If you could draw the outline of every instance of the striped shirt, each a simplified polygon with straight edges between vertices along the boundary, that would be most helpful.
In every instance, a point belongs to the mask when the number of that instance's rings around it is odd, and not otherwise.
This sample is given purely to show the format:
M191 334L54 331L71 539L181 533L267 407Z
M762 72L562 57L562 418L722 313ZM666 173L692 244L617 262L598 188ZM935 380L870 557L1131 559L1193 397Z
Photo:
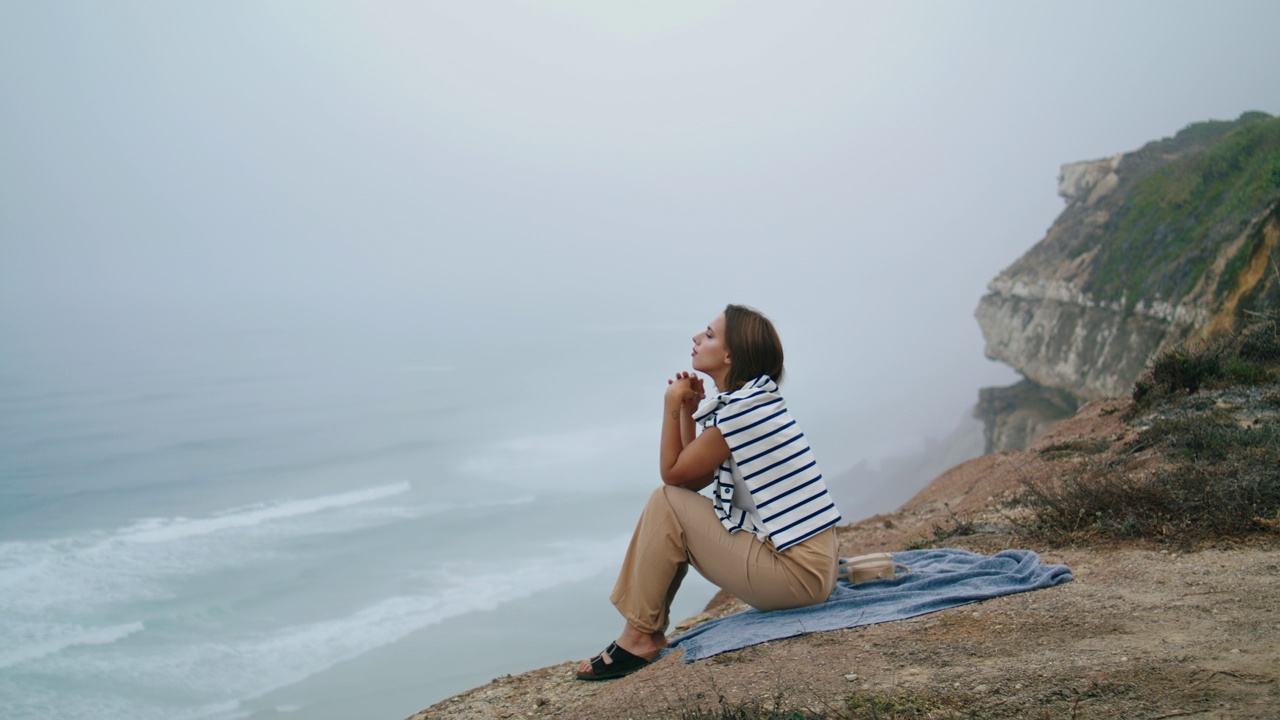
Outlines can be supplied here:
M697 411L693 418L703 429L718 427L732 453L718 468L713 489L713 502L718 517L730 533L746 529L762 539L770 539L777 550L782 551L836 524L842 519L830 495L805 437L790 415L774 381L766 374L737 390L710 398ZM735 470L750 493L751 503L733 502ZM753 502L756 514L748 509Z

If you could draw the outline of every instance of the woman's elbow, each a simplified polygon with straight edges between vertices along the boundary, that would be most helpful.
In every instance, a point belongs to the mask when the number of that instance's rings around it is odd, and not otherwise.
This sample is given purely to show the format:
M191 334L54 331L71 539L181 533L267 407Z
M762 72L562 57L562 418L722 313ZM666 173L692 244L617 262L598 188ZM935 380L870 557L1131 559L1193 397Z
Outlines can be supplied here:
M660 474L662 482L667 485L682 486L687 482L687 478L685 478L673 468L669 469L663 469Z
M690 476L686 474L672 471L663 471L661 475L662 482L667 485L682 487L697 492L711 483L712 479L711 475L705 475Z

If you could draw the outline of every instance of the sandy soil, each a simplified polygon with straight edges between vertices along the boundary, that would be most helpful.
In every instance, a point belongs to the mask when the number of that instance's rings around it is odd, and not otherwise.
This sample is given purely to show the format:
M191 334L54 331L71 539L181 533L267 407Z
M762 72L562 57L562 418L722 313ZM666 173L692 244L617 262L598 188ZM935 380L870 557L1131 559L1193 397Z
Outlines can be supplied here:
M999 453L971 460L943 474L893 515L873 517L840 530L842 555L903 548L908 543L961 547L988 553L1015 546L1038 550L1045 561L1070 565L1077 579L1066 585L982 602L912 619L773 642L685 665L677 652L625 679L589 684L572 678L576 660L502 679L448 699L411 718L679 718L691 711L748 705L856 718L1280 718L1280 591L1280 538L1274 535L1251 542L1187 549L1151 545L1047 547L1012 532L1020 508L1010 503L1024 482L1053 480L1088 458L1051 449L1072 444L1117 447L1136 432L1120 421L1122 401L1097 401L1062 423L1028 451ZM718 597L697 621L741 609L733 597ZM940 538L964 522L975 534ZM1147 459L1137 457L1132 470L1140 472Z

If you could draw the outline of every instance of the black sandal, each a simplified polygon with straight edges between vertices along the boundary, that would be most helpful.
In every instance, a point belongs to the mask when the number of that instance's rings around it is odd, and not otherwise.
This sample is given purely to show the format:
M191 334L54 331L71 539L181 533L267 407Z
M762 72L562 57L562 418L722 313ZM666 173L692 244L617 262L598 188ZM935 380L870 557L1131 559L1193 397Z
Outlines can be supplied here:
M651 657L638 656L627 651L613 642L604 651L590 660L591 668L591 673L577 671L577 679L591 681L613 679L628 675L652 663L660 655L661 650L654 651Z

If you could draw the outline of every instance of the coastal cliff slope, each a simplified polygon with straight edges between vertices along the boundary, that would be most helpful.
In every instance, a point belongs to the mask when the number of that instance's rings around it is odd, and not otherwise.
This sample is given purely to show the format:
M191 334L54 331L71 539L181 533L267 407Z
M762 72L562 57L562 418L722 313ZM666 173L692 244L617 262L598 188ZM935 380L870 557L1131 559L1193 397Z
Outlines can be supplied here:
M1214 121L1192 124L1173 136L1109 158L1062 166L1058 192L1068 203L1042 240L991 281L976 311L989 357L1013 366L1026 380L1009 388L984 388L975 414L986 423L986 450L1021 449L1085 401L1125 393L1157 351L1182 341L1235 330L1262 308L1277 305L1280 294L1280 119L1253 111L1232 122Z
M599 684L574 679L577 659L501 679L431 705L410 720L514 718L736 720L895 720L901 718L1273 718L1280 703L1280 596L1273 585L1280 568L1280 329L1280 119L1250 112L1233 123L1200 123L1127 155L1063 168L1062 191L1069 204L1044 240L994 280L978 311L989 355L1014 365L1027 379L1011 388L983 390L979 410L987 422L987 443L1011 447L963 462L941 474L894 512L837 528L841 556L924 547L960 547L987 554L1021 546L1073 569L1074 581L1054 588L993 599L905 620L774 641L683 665L677 651L625 678ZM679 624L675 631L746 607L722 591L704 612Z
M778 720L892 720L909 718L1188 717L1273 718L1280 701L1279 599L1273 586L1280 567L1280 536L1273 534L1191 547L1175 543L1085 541L1050 545L1018 531L1027 511L1020 499L1025 482L1052 485L1076 476L1085 464L1129 463L1135 473L1163 466L1168 458L1148 449L1135 454L1146 419L1130 419L1131 399L1094 400L1026 450L988 454L949 469L897 511L838 528L841 555L927 546L960 547L989 554L1012 546L1036 549L1045 561L1070 565L1076 580L1063 586L990 600L896 622L801 636L735 651L684 666L676 652L627 678L603 683L580 682L572 677L576 660L503 678L440 702L412 716L411 720L540 718L587 719ZM1280 423L1280 382L1253 391L1267 400L1266 423ZM686 626L743 609L742 603L729 598L680 624ZM1216 406L1226 396L1204 395L1194 400Z

